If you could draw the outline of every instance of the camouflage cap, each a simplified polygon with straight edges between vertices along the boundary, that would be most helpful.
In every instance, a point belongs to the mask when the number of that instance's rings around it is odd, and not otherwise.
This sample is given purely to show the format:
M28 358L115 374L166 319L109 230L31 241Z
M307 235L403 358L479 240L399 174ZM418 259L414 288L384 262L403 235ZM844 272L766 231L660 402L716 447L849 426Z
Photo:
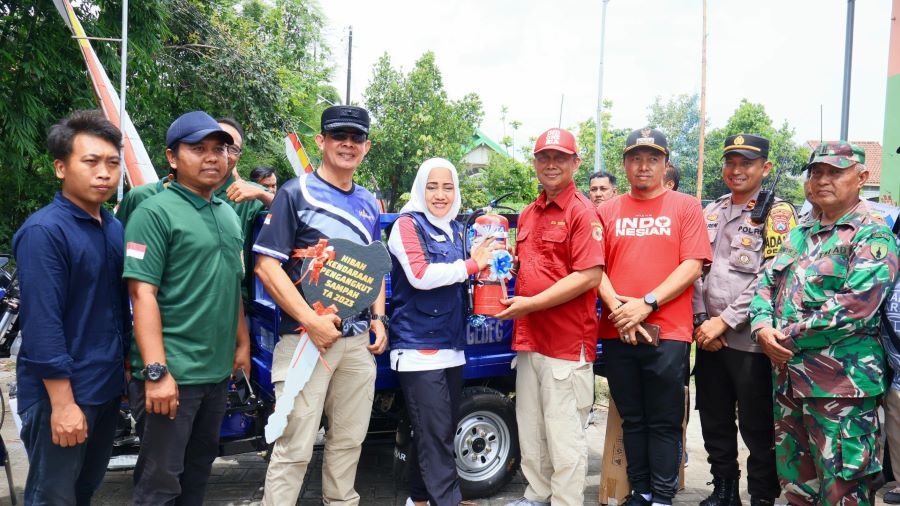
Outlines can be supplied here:
M809 161L803 170L808 170L813 164L824 163L839 168L848 168L857 163L861 164L865 164L865 153L863 149L858 146L845 141L828 141L820 143L810 156Z

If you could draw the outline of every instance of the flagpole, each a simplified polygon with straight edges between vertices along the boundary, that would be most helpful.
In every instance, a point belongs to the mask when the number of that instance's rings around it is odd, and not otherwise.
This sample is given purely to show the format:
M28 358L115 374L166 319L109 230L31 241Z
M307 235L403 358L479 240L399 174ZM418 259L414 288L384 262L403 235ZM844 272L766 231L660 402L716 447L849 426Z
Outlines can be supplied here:
M703 22L702 45L702 59L701 86L700 109L699 154L697 177L697 182L696 195L698 199L702 199L703 183L703 173L705 145L706 96L707 66L707 0L703 0Z
M121 65L120 86L119 121L119 130L124 133L124 122L126 106L126 92L127 58L128 26L128 0L123 0L122 13ZM125 168L124 141L120 147L120 162L122 169L119 182L118 181L117 201L121 202L124 194Z
M603 91L604 58L605 42L606 13L609 0L603 0L602 6L601 29L600 59L599 66L598 93L595 132L595 153L594 168L595 172L603 170L602 141L602 113Z
M840 132L840 140L848 141L849 112L850 104L850 93L852 62L853 44L855 0L848 0L847 5L847 10L845 40L845 52L842 101Z

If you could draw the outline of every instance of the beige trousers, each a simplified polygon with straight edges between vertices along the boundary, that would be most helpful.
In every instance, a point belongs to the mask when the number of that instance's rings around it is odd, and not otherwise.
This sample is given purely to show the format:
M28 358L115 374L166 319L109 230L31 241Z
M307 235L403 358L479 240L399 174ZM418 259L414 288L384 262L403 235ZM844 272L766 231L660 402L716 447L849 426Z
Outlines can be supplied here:
M324 355L331 372L318 362L309 381L297 397L283 434L275 443L267 471L262 505L281 506L296 504L310 459L323 412L328 416L329 427L327 431L322 468L322 483L323 505L359 505L360 495L353 489L362 443L366 436L372 408L376 370L374 358L366 348L370 341L367 334L339 339ZM288 366L299 340L299 335L283 335L273 352L273 369L272 378L277 396L281 395Z
M885 416L885 422L884 426L890 452L889 458L892 465L894 480L900 482L900 391L889 388L885 394L884 402Z
M516 409L521 455L521 471L529 483L523 496L532 501L551 502L555 506L582 506L587 463L587 444L585 427L594 397L594 379L592 363L552 358L533 352L519 352L517 357L516 396Z

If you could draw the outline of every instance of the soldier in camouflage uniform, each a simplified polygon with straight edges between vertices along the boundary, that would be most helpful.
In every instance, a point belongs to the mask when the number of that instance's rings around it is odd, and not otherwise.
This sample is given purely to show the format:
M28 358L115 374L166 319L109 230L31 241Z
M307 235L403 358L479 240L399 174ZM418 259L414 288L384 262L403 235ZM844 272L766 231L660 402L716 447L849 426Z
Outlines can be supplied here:
M740 506L737 421L741 435L749 450L747 462L747 480L752 506L771 506L781 493L775 467L771 361L750 338L749 307L756 290L758 275L768 260L775 256L790 231L797 223L793 206L777 199L759 224L751 220L764 179L773 167L768 159L769 140L749 134L730 135L725 141L722 179L732 192L707 205L704 215L714 258L695 285L693 300L696 350L696 398L714 489L699 506Z
M820 211L819 216L796 226L764 273L750 308L753 336L778 370L774 381L776 466L782 487L792 505L872 505L871 478L881 469L876 404L884 389L885 354L879 340L879 308L896 276L898 267L898 245L889 228L871 216L857 194L868 177L863 150L846 142L829 142L819 145L808 163L810 196Z

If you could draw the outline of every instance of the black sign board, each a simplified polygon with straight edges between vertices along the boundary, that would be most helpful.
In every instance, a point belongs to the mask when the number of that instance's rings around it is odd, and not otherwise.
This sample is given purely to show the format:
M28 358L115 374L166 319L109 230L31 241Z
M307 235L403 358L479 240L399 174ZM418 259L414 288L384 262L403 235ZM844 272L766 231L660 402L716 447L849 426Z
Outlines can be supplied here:
M383 279L391 268L391 262L387 250L380 241L364 246L345 239L330 239L321 241L316 247L308 248L309 256L303 260L302 290L305 298L312 307L318 303L325 308L336 307L338 317L344 318L356 315L369 308L379 295Z

